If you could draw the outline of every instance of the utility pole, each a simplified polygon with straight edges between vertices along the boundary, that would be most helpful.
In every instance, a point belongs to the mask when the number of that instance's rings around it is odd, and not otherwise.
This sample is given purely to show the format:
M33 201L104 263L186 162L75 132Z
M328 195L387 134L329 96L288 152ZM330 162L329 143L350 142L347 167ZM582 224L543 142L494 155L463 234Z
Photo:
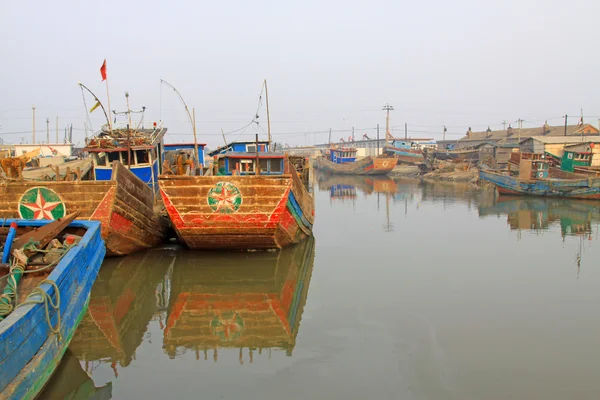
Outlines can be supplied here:
M564 136L567 136L567 122L568 116L566 113L564 117L565 121L564 132Z
M57 115L56 120L56 142L58 145L59 141L59 118Z
M330 127L329 133L329 137L328 142L331 147L331 136L332 130Z
M387 111L386 120L386 133L385 142L387 146L390 133L389 130L389 112L392 110L394 110L393 106L390 105L386 103L386 104L382 109L382 110Z
M520 117L518 120L519 125L518 132L518 143L520 143L521 139L521 135L522 123L523 121Z
M502 121L503 129L504 130L506 130L506 127L507 121L505 120Z
M445 125L443 128L443 138L444 142L446 140L445 137L447 131L447 127Z
M33 115L32 122L33 127L32 128L32 144L35 144L35 105L33 105L32 108Z
M49 144L49 125L50 121L48 117L46 118L47 130L47 142L45 143Z
M352 142L355 142L354 129L354 125L352 128Z
M407 140L407 123L405 123L405 140Z
M377 124L377 129L376 127L377 131L377 155L379 155L380 138L379 133L379 124Z

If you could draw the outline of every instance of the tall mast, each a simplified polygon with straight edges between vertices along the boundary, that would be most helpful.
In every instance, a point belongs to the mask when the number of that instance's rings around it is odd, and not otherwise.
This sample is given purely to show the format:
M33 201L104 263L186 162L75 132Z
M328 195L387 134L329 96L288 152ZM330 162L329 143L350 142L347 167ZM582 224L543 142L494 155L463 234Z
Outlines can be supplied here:
M271 128L270 121L269 104L268 95L267 82L265 78L264 83L265 88L266 104L267 116L268 136L268 147L270 147L271 141Z
M161 79L161 83L165 84L172 88L179 98L183 104L192 128L194 139L194 146L196 159L196 163L199 163L199 154L196 131L195 116L194 114L194 118L192 118L187 105L182 96L176 88L165 80ZM193 113L195 114L195 109Z

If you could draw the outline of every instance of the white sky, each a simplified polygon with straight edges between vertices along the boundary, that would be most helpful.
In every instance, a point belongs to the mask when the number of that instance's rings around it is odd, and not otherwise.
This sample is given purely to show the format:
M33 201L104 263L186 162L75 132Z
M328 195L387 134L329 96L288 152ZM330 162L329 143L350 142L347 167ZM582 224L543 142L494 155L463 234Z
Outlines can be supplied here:
M161 78L173 84L196 111L199 140L213 147L222 143L221 128L228 132L248 125L255 111L263 79L268 80L273 140L292 145L326 142L329 128L333 129L332 141L349 136L354 125L357 138L367 132L372 138L379 122L382 138L385 127L384 103L394 105L391 124L395 135L403 135L405 121L411 136L441 138L442 125L448 125L448 139L461 137L470 125L475 130L501 128L503 119L514 123L519 117L527 121L523 126L542 125L546 118L551 125L562 125L565 112L575 124L583 108L585 122L597 124L600 113L599 45L600 39L600 0L553 1L509 0L493 2L463 0L410 2L400 1L196 1L3 1L0 6L0 136L6 143L31 142L31 106L35 103L37 139L45 141L46 117L50 118L51 141L55 131L55 119L58 115L62 139L65 124L74 123L74 143L83 142L85 111L77 81L82 81L105 102L106 92L98 70L106 57L112 109L125 109L124 91L129 91L132 108L147 107L146 121L162 119L169 130L167 143L193 140L183 106L172 91L160 83ZM255 137L255 125L229 136L229 140ZM103 121L101 109L92 114L93 127L98 130ZM261 125L266 132L265 107L259 110ZM88 109L94 103L88 95Z

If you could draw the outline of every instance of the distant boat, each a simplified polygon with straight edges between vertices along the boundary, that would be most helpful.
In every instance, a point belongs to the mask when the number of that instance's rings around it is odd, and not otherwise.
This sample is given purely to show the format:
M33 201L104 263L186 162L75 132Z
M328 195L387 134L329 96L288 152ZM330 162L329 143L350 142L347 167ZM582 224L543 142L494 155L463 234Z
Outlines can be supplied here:
M331 148L326 159L322 156L317 158L315 168L326 171L333 174L352 175L384 175L392 171L396 164L396 159L388 157L375 157L368 156L358 160L356 156L357 149L353 148Z
M437 150L433 151L434 158L441 160L445 160L458 162L467 161L479 161L479 149L459 149L457 150Z
M518 176L514 176L509 173L501 173L483 169L480 170L480 179L493 183L500 194L505 195L520 195L554 197L561 197L581 199L600 199L600 178L591 177L569 178L554 178L550 173L550 169L549 162L544 159L527 159L521 158Z
M383 149L383 154L385 154L395 158L402 163L414 164L425 163L422 149L417 146L416 143L412 142L409 140L400 140L396 139L392 141L391 145L385 146Z
M0 375L0 399L33 399L42 389L56 368L68 346L79 323L88 306L90 292L105 254L105 246L100 234L100 223L93 221L73 221L65 229L53 236L59 238L61 242L69 240L64 235L70 233L82 236L65 254L48 276L44 272L23 275L18 285L18 303L22 304L0 322L0 356L2 373ZM20 235L35 228L41 229L52 221L7 220L0 229L0 240L4 243L8 232L7 225L14 221L18 224L17 239L26 240ZM41 292L36 294L31 292L35 288ZM29 294L34 297L23 298Z

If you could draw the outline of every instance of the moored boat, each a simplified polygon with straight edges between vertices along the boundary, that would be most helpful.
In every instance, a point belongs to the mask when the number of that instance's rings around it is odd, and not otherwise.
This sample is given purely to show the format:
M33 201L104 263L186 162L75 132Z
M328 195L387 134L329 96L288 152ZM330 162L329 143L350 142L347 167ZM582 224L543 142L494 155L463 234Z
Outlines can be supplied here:
M232 152L222 155L216 164L221 172L228 175L212 176L163 176L159 178L160 191L165 208L178 235L190 249L233 249L237 250L282 248L293 243L297 243L311 234L314 220L314 199L302 183L296 171L283 154L271 153L257 153Z
M17 298L13 295L10 303L17 306L0 323L0 399L32 399L40 392L56 368L68 346L79 323L88 305L90 292L105 254L104 244L100 232L100 224L95 221L72 221L66 228L57 221L6 220L0 231L0 240L4 243L6 238L11 236L11 230L6 224L17 223L16 237L12 244L13 264L15 259L22 260L16 257L17 249L28 257L25 267L26 274L20 274L13 268L8 276L21 279L17 284ZM47 254L40 260L31 254L40 249L27 247L32 239L41 248L46 246ZM59 251L56 258L47 259L48 255ZM61 242L50 241L51 236Z
M562 197L580 199L589 199L600 200L600 178L591 177L573 178L553 178L549 173L549 167L547 161L539 160L528 160L522 159L518 177L510 174L500 173L489 170L481 169L479 175L480 179L487 181L495 185L498 192L503 195L520 195L553 197Z
M390 172L396 165L396 159L388 157L374 157L368 156L358 160L356 156L357 149L351 148L332 148L327 158L321 156L316 159L315 164L315 168L335 174L352 175L384 175Z
M451 161L455 162L470 161L479 161L479 149L457 149L455 150L441 150L433 151L433 155L435 159Z
M102 226L102 235L105 241L108 255L124 255L155 246L163 240L169 222L154 211L154 194L151 188L139 179L119 161L114 161L111 165L109 179L90 181L36 181L12 180L0 181L0 218L20 218L33 220L58 219L71 212L79 212L78 219L101 221Z
M422 149L418 147L416 143L409 140L402 140L394 139L391 144L384 147L383 150L383 154L396 158L399 163L414 164L419 164L425 162Z

